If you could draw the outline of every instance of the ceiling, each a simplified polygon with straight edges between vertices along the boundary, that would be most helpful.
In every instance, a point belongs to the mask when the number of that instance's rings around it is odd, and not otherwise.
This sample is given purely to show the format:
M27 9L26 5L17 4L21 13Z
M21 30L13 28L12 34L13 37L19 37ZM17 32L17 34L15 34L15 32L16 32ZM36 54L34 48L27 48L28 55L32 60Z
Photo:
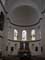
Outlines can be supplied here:
M8 12L8 16L11 18L11 22L18 25L24 25L22 26L28 25L32 25L38 22L41 15L41 12L44 8L45 10L45 0L6 0L5 5L6 8Z
M14 9L12 13L10 15L12 19L13 24L15 21L15 24L20 25L31 25L37 22L38 20L38 16L39 18L37 11L33 8L29 6L18 6L20 7L16 7L16 9Z

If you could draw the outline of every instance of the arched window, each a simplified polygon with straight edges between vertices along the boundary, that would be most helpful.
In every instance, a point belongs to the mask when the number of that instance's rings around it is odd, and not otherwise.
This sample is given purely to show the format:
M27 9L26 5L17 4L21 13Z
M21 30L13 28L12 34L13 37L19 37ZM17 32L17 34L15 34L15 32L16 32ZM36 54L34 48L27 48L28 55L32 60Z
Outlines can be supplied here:
M35 40L36 39L35 36L35 30L34 28L31 32L31 40Z
M15 28L14 31L14 40L17 40L18 32Z
M27 32L28 31L24 30L22 32L22 41L26 41L27 39Z

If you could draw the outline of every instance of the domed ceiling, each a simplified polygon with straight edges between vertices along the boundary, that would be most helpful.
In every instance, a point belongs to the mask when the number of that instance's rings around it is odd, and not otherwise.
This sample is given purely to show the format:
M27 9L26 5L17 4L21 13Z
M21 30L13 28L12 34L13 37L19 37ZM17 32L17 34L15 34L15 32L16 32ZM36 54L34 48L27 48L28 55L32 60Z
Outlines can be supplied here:
M38 21L39 16L36 10L30 6L20 6L18 7L17 7L14 9L10 15L11 19L12 19L11 22L17 25L23 25L23 26L27 25L31 25L37 23Z

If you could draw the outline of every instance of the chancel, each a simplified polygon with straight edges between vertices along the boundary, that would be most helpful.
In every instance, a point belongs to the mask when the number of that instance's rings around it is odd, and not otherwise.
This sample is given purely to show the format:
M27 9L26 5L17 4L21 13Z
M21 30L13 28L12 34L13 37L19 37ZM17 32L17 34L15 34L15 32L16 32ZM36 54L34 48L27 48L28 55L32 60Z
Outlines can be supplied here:
M3 60L39 60L37 59L41 60L45 60L45 0L0 0L0 59Z

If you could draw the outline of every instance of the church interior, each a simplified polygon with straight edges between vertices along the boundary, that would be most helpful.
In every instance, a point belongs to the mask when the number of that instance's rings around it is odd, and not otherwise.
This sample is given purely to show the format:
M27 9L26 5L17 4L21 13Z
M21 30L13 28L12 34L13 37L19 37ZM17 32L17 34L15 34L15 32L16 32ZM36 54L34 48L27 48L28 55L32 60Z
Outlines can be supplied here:
M0 0L0 60L45 60L45 0Z

